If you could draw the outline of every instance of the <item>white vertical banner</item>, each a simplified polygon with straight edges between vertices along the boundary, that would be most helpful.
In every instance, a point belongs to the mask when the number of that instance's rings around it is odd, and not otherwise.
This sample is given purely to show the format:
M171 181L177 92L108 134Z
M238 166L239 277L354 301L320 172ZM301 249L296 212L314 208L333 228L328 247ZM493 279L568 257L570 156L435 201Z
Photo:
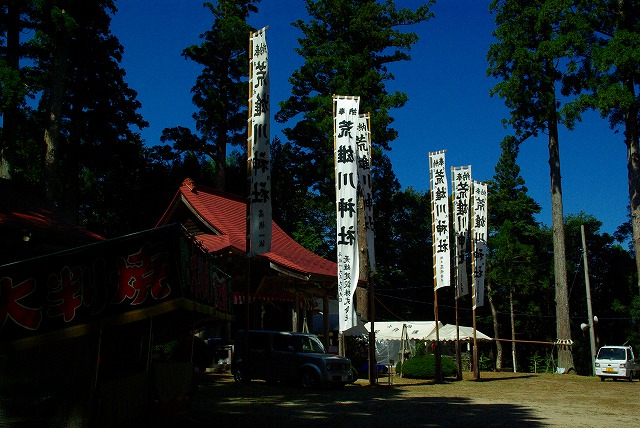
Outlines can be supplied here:
M450 286L450 256L449 205L447 176L445 162L445 151L429 152L430 185L431 195L432 231L433 254L435 287L436 290L442 287Z
M358 171L356 158L357 154L357 146L356 142L358 119L359 97L334 96L334 149L337 227L337 246L339 322L339 332L343 332L355 326L357 322L355 310L354 297L359 277L359 268L357 212L357 197Z
M371 179L371 133L369 128L370 116L368 113L359 115L358 120L356 140L357 146L357 160L359 181L364 203L364 216L366 236L370 270L372 273L376 271L374 242L375 240L375 234L373 216L373 195Z
M467 243L469 239L470 227L470 211L471 189L472 185L471 178L471 166L451 167L451 177L453 201L453 220L455 243L455 253L456 285L456 299L469 294L469 287L467 275Z
M474 297L473 310L484 305L484 291L485 271L487 251L487 222L488 218L487 209L487 184L473 180L473 243L474 247L473 256L473 295Z
M249 229L250 245L249 255L255 255L269 252L271 248L272 228L270 149L270 84L268 64L268 52L266 40L266 27L250 35L250 92L249 109L250 113L248 142L249 148L248 153L249 159L248 163L250 186L248 201L250 213Z

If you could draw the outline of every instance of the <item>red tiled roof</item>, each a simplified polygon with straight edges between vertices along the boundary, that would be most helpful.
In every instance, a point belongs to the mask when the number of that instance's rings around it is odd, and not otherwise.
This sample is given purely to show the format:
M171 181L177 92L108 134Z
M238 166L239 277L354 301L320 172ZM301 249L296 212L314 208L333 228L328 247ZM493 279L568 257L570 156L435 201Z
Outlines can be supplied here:
M0 179L0 227L6 230L23 230L27 232L36 231L49 237L53 244L57 243L61 246L78 245L104 240L102 236L93 233L71 222L59 211L43 198L37 196L33 190L17 184L10 180Z
M232 249L241 253L246 253L246 201L239 197L201 186L196 187L191 183L183 184L179 189L171 205L160 220L157 225L169 223L172 211L181 202L185 203L212 227L218 234L203 234L196 237L209 251L214 252L226 249ZM279 267L307 276L337 277L337 264L325 259L306 249L291 238L278 226L272 221L272 240L271 251L260 255Z

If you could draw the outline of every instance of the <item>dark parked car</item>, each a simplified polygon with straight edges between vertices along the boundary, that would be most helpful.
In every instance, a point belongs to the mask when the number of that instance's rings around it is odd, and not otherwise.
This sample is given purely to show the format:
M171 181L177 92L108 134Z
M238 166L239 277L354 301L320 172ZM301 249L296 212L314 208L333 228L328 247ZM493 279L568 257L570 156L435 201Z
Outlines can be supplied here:
M286 382L297 383L304 388L313 388L324 385L341 387L352 381L351 363L348 358L326 353L323 345L316 335L296 332L264 331L249 330L248 335L248 342L246 342L246 331L240 331L237 338L231 369L234 379L238 382L247 382L253 379L261 379L270 382ZM246 351L248 345L248 354Z

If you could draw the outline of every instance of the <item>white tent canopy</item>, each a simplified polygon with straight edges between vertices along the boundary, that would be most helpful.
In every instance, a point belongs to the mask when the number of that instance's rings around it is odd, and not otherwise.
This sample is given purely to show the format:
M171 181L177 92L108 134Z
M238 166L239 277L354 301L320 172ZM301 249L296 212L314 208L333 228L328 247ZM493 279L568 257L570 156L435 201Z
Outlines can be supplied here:
M411 354L415 351L415 343L422 340L431 341L436 341L436 325L435 321L380 321L374 323L376 348L376 359L378 364L390 364L391 360L398 361L402 361L402 349ZM452 324L444 325L438 321L438 336L441 342L456 341L456 326ZM473 341L473 327L459 326L459 335L460 341ZM487 341L493 340L491 338L480 331L476 330L476 340ZM368 333L371 328L371 322L364 325ZM406 336L403 338L403 326L406 326ZM403 349L402 343L403 339L405 342Z
M441 341L455 341L457 336L456 331L456 326L452 324L448 324L438 328L438 336ZM463 326L459 326L459 341L473 341L473 327ZM493 340L490 337L476 329L476 340L487 341ZM436 334L435 329L425 338L428 341L436 341Z
M377 364L390 365L392 360L395 362L403 360L402 352L413 354L415 350L415 343L427 337L431 332L435 332L436 325L435 321L382 321L378 322L374 322L376 357ZM367 331L371 331L371 322L364 324ZM403 327L406 327L406 333L403 338ZM438 322L438 326L442 329L442 323Z
M432 331L435 335L435 321L380 321L374 323L375 335L376 339L393 340L401 341L403 326L406 325L407 335L409 340L420 340L426 338ZM371 323L369 322L364 325L368 332L371 330ZM443 324L439 322L439 328L442 328Z

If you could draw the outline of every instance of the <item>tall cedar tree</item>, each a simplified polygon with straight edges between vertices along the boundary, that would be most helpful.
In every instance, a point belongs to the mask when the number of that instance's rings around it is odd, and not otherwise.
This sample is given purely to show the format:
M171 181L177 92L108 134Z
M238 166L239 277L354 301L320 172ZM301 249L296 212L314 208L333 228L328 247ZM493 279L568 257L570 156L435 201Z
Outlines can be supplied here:
M256 13L258 0L221 0L214 3L205 1L204 6L210 10L214 17L212 28L200 36L202 43L187 47L181 55L203 66L203 70L192 89L194 105L199 109L193 116L201 137L181 134L175 128L167 130L163 133L163 140L173 140L175 149L179 151L191 151L208 155L214 162L214 187L225 191L225 169L227 158L227 144L242 146L246 144L248 56L249 33L253 30L246 21L250 13Z
M0 114L3 118L0 133L0 178L10 179L12 174L12 164L16 156L18 135L24 126L27 98L33 95L31 90L33 86L29 79L30 66L20 66L21 53L25 50L24 41L20 39L23 32L27 33L33 31L33 3L20 0L9 0L0 7Z
M584 57L582 73L574 82L574 93L586 88L587 92L579 95L571 107L579 111L589 107L599 111L603 117L608 118L612 129L622 128L624 132L624 141L627 151L628 186L631 215L632 242L635 252L637 286L640 290L640 135L638 127L640 116L640 32L640 0L607 0L603 1L578 1L577 10L589 31L585 33L584 42L588 47L587 53Z
M570 78L575 72L574 64L577 53L573 41L579 31L575 26L571 0L494 0L489 8L495 15L496 29L494 33L498 43L491 45L488 53L489 65L488 74L502 79L490 92L504 98L506 106L510 109L510 118L505 122L514 128L520 141L543 132L548 135L549 162L551 183L551 195L556 303L557 340L571 340L571 335L567 281L558 131L561 122L571 129L573 117L563 117L558 109L560 102L555 89L557 83ZM558 365L567 370L574 368L572 352L570 346L559 346ZM563 64L568 64L566 68L561 68Z
M60 175L62 170L60 163L61 127L63 123L62 112L64 105L64 97L67 68L69 61L69 45L79 29L79 25L69 8L56 1L43 1L38 6L41 22L36 36L43 52L48 52L50 55L40 57L39 65L46 77L47 82L41 100L41 106L46 116L46 122L44 126L44 144L45 148L44 163L44 183L46 197L52 202L58 204L64 187L62 179Z
M37 31L30 43L34 60L41 84L41 100L37 110L44 120L46 151L45 156L44 179L47 196L70 218L108 236L128 232L140 225L130 222L131 206L137 206L140 200L136 184L144 164L142 141L139 134L131 129L145 127L146 123L137 111L141 106L136 99L137 93L124 82L125 71L119 65L122 59L123 49L118 40L110 31L111 15L117 11L112 0L94 2L76 1L43 1L35 2L37 14ZM23 164L31 159L22 159Z
M429 8L431 1L413 11L408 9L397 9L393 1L378 2L373 0L306 0L306 8L311 18L308 23L301 20L294 22L293 26L301 30L304 36L298 40L301 46L295 50L305 59L304 64L293 73L289 80L293 87L289 98L280 104L280 111L274 116L278 122L285 123L298 119L294 126L285 128L283 132L290 142L301 149L300 154L303 158L299 164L305 167L298 172L303 186L321 196L323 206L329 207L334 193L333 170L332 99L333 94L360 96L360 112L370 112L374 147L388 150L390 142L396 138L398 132L389 126L394 122L389 109L402 107L407 101L407 95L400 92L388 93L384 82L395 78L387 68L390 63L410 60L408 52L417 39L416 33L402 33L397 27L420 23L432 17ZM373 168L382 156L372 156Z
M540 275L536 272L537 260L536 244L539 238L539 228L534 216L540 212L540 206L527 194L528 190L523 179L520 175L520 168L517 163L519 148L517 140L511 136L507 136L501 143L502 151L501 156L495 168L495 175L490 183L489 202L490 247L488 276L489 300L493 316L494 337L500 337L498 311L504 311L508 306L511 313L511 323L512 339L516 339L513 311L513 300L528 301L536 301L536 291L532 284L538 285L536 279ZM502 349L501 342L497 341L496 368L502 368ZM515 351L516 344L512 342L512 347ZM514 368L518 366L514 360Z

